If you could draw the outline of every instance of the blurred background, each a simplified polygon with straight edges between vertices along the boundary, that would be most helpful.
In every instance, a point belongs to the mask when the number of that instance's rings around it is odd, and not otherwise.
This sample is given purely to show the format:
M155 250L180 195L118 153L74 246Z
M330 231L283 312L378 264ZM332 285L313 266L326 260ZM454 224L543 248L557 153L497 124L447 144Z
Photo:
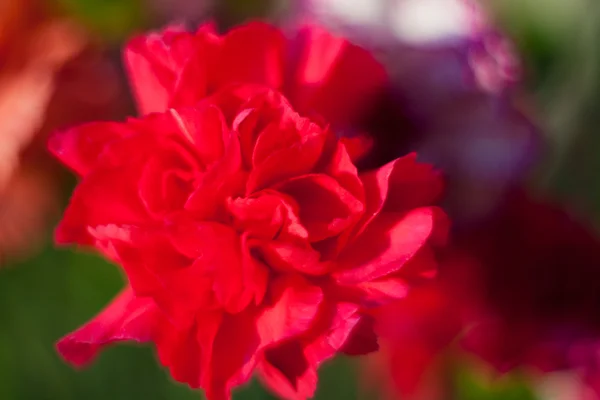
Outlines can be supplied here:
M0 0L0 383L0 400L134 399L194 399L201 395L173 382L157 364L151 349L121 346L109 349L89 368L77 372L62 362L54 351L54 341L95 315L124 284L119 271L98 257L69 249L54 249L50 234L75 182L73 177L54 163L44 150L48 132L88 120L118 119L135 113L120 60L122 44L130 35L161 26L170 21L197 22L215 17L223 29L255 16L284 22L290 15L291 1L245 0L125 0ZM488 0L485 5L492 13L499 27L513 39L524 63L525 89L549 149L530 184L567 199L596 221L600 216L600 68L600 3L594 0ZM452 376L456 399L569 399L570 376L553 375L534 385L516 372L491 380L482 365L467 357L457 357ZM317 399L371 398L358 375L362 361L339 358L323 368ZM364 4L391 3L387 1L337 0L338 7L368 19ZM272 399L256 382L236 393L236 399ZM437 2L430 2L434 14Z

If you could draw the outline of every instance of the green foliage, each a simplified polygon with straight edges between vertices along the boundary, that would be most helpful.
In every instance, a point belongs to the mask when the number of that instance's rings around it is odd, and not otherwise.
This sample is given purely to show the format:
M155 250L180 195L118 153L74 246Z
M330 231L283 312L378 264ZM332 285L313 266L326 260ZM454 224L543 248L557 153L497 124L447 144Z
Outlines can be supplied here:
M455 373L455 399L460 400L536 400L537 398L531 389L528 380L516 373L509 374L493 380L488 379L482 372L484 369L471 363L465 363L457 366Z
M123 40L134 31L146 25L147 16L144 14L141 0L53 0L68 13L80 20L91 30L106 40L112 42L118 42Z

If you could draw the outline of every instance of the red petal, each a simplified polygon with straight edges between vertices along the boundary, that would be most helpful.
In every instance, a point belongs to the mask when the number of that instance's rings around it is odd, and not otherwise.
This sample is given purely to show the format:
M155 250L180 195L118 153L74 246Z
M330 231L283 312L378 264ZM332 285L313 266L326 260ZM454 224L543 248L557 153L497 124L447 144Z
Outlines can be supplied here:
M293 177L310 173L315 167L319 161L328 135L326 132L315 132L315 134L308 136L302 136L299 141L286 148L280 150L272 154L254 168L251 172L247 182L246 193L250 194L259 190L286 180Z
M225 139L229 139L229 132L224 117L219 109L213 105L203 102L192 108L170 109L170 114L174 118L184 137L194 144L196 151L206 166L217 161L223 156L225 149Z
M264 98L265 104L257 111L262 119L263 124L268 123L259 133L256 139L252 153L252 165L255 166L259 165L267 159L271 154L283 149L289 148L299 142L303 137L318 136L322 134L322 128L309 119L300 117L300 115L293 110L286 99L279 94L269 91L263 96L258 97L257 99ZM255 130L261 129L261 126L257 124Z
M358 233L385 208L390 211L403 211L422 206L431 205L441 193L442 184L440 175L427 164L416 163L416 154L412 153L389 163L376 170L361 174L360 178L363 184L366 198L366 206L365 217L359 226Z
M50 152L62 162L76 173L82 176L87 175L96 165L98 159L107 145L113 141L123 138L134 133L129 126L125 124L112 122L96 122L86 124L64 131L60 131L56 132L50 137L48 145Z
M169 368L172 376L175 380L188 384L193 388L205 387L208 380L212 378L210 369L211 365L215 338L222 322L222 313L205 313L190 326L180 329L165 329L156 340L158 353L161 363Z
M148 222L148 217L134 187L130 183L136 181L137 177L127 175L136 175L135 171L119 170L99 170L87 176L74 191L69 204L60 223L55 232L55 239L58 244L75 243L86 245L92 244L93 240L88 233L88 229L104 225L144 224Z
M103 347L117 341L126 341L147 342L154 339L161 325L166 323L151 299L135 297L131 288L126 288L122 293L118 295L108 307L92 320L82 327L60 340L57 344L58 351L67 361L81 367L90 362Z
M306 280L297 275L290 275L274 280L271 284L271 295L273 299L273 304L262 311L256 320L256 324L262 347L275 343L305 332L309 329L319 310L323 298L323 294L320 288L311 284Z
M364 188L365 196L365 210L363 218L356 229L356 234L360 234L369 223L379 215L383 207L388 194L390 184L389 181L395 166L401 158L387 164L376 170L367 172L360 175L361 180Z
M315 242L323 240L336 235L349 227L359 219L364 208L363 203L343 187L334 179L326 175L314 174L291 179L281 185L278 189L294 198L299 207L301 224L308 230L310 242Z
M173 379L179 382L186 383L192 388L199 388L201 384L202 368L200 360L203 353L198 342L196 335L196 330L195 325L193 327L180 330L173 329L167 330L160 336L157 345L158 355L161 363L168 368ZM210 331L206 324L203 328L204 332Z
M308 235L307 231L301 224L298 217L298 206L292 198L276 191L272 190L263 190L248 198L238 198L228 202L228 209L235 219L235 225L240 229L251 234L254 238L272 239L277 238L295 238L306 239Z
M356 285L356 288L359 289L364 300L366 306L370 307L388 304L392 301L406 297L410 288L410 286L406 279L392 277L373 281L365 282Z
M222 87L230 83L240 82L261 84L276 89L281 88L283 77L283 65L285 53L285 38L279 29L267 24L259 22L252 22L232 30L224 37L220 56L219 69L216 73L214 87Z
M364 355L379 350L378 340L375 331L375 319L369 315L363 315L358 323L354 327L350 335L341 350L345 354L354 356L359 355Z
M268 288L270 270L263 262L255 258L251 253L250 241L247 234L242 235L242 253L244 289L247 293L253 295L255 305L261 305Z
M346 146L340 141L338 141L330 163L326 166L325 171L327 174L335 178L343 187L354 195L358 199L362 202L364 202L365 195L363 185L357 173L357 168L353 163L350 155L347 150Z
M213 78L214 72L219 67L218 62L221 40L211 29L204 29L200 28L194 38L193 48L188 51L186 61L181 67L177 69L177 78L174 84L174 88L170 98L170 107L192 106L196 104L201 100L209 95L211 91L215 90L214 83L210 81Z
M193 261L177 251L170 241L167 230L163 225L152 228L141 228L133 226L127 226L107 225L89 229L90 234L96 241L96 245L111 250L111 259L120 264L126 272L134 292L139 296L147 296L157 299L157 290L161 290L165 287L165 283L177 272L191 265Z
M351 123L370 102L370 98L387 83L387 75L382 65L377 62L369 52L341 38L334 37L323 29L310 25L302 30L300 39L302 48L299 57L299 63L291 91L291 98L294 105L300 112L315 111L333 125Z
M184 131L190 128L183 124L178 114L167 112L153 114L140 118L129 118L124 123L120 123L120 130L128 130L131 134L123 135L117 140L113 140L107 143L97 162L99 167L106 168L114 167L133 166L143 164L149 159L161 152L167 145L169 149L178 148L181 156L185 158L185 163L191 165L198 164L198 159L190 143L189 132Z
M313 328L312 335L306 342L305 354L308 360L317 365L336 354L346 343L350 335L354 328L359 322L362 316L359 312L359 307L355 304L339 302L339 303L328 302L322 307L319 319Z
M252 310L246 310L235 315L225 314L215 338L209 366L203 378L202 386L205 390L207 399L230 399L232 388L241 385L249 380L256 365L256 357L260 342L256 328L256 313Z
M188 58L194 52L195 44L194 35L177 29L167 29L165 31L135 38L128 43L124 52L125 62L138 106L140 114L144 115L153 112L161 112L167 109L174 90L177 77Z
M447 226L447 222L442 211L436 208L422 208L413 210L405 214L384 213L370 223L360 236L348 245L339 258L340 270L334 274L337 281L344 284L358 283L379 278L390 274L402 268L406 262L413 258L421 248L425 246L435 232L437 225Z
M162 309L175 326L182 327L189 326L194 317L198 312L198 310L205 309L219 308L220 306L213 291L213 281L212 277L203 264L197 261L192 265L174 272L171 276L162 278L162 286L159 291L155 289L154 295L158 306Z
M287 341L268 349L259 367L260 376L267 386L281 397L288 399L306 399L313 397L317 384L317 369L320 364L333 356L343 347L352 331L360 319L357 306L346 303L335 303L323 302L319 315L309 333L294 340Z
M242 168L242 163L239 139L236 135L231 135L226 145L225 153L221 160L217 161L203 176L197 187L196 191L191 194L185 205L186 211L190 211L198 219L208 218L213 219L218 218L224 211L227 198L239 196L242 192L247 178L247 174Z
M372 151L374 144L374 139L370 135L366 134L360 134L353 137L344 137L339 140L343 143L347 149L350 159L354 162L360 161L364 157Z
M200 222L186 225L179 224L172 233L173 245L184 255L196 261L192 268L199 268L213 279L213 290L217 300L228 312L235 313L240 311L248 305L250 298L244 295L243 269L241 243L241 238L231 227L213 222ZM187 285L193 285L194 281L190 281Z
M287 272L296 271L304 274L318 276L327 274L332 269L332 262L320 262L321 254L315 250L308 244L303 244L279 241L269 241L259 246L261 254L265 261L272 268L279 271Z
M422 206L432 205L440 199L443 188L443 183L441 173L433 168L431 164L420 163L416 162L416 155L414 153L396 160L393 163L393 169L389 178L389 186L384 208L387 211L403 211Z
M248 251L247 236L243 236L239 244L239 238L226 238L230 234L220 235L222 238L202 239L193 232L187 231L192 240L202 240L205 245L197 245L196 250L201 254L191 266L177 270L168 278L163 279L163 289L167 292L163 301L158 302L160 306L165 306L169 309L167 313L183 325L190 316L202 309L223 308L230 312L238 312L253 303L261 304L268 286L269 272L266 266L251 256ZM241 249L231 247L232 245L241 245ZM182 230L181 234L187 235ZM228 241L233 240L233 244Z
M294 400L305 400L313 397L316 390L318 378L316 365L309 365L304 354L302 345L300 341L289 341L265 352L264 360L258 366L259 376L266 386L283 399Z

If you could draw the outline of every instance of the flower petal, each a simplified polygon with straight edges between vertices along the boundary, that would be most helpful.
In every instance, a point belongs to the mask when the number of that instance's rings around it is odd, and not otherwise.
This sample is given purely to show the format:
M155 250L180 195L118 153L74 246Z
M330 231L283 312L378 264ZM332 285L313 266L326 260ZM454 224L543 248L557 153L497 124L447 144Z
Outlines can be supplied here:
M331 177L323 174L312 174L290 179L277 188L293 198L299 206L301 224L307 229L310 242L317 242L339 234L359 219L364 209L363 203Z
M383 86L387 81L387 75L382 65L367 51L351 43L347 39L335 37L323 29L315 26L305 26L299 36L299 51L295 79L292 83L291 93L290 97L297 110L303 113L314 111L323 116L326 120L334 125L356 122L356 118L361 115L360 110L364 110L371 99Z
M358 283L379 278L390 274L400 269L418 253L420 249L426 245L428 241L437 235L438 230L445 230L447 223L445 215L440 209L433 207L426 207L403 213L384 213L370 223L360 236L351 243L340 256L339 260L340 268L334 275L336 280L343 284Z
M353 162L344 142L339 141L336 145L333 155L330 162L325 168L325 172L336 179L342 186L363 203L365 195L363 185L358 175L357 169Z
M256 357L260 342L256 327L256 312L252 310L245 310L235 315L224 314L217 333L214 339L212 354L204 376L202 386L205 390L207 399L223 400L230 399L232 388L249 381L257 362ZM200 332L202 327L198 327Z
M173 378L177 381L186 383L193 388L203 387L210 378L210 364L212 360L215 339L222 322L222 313L204 313L196 319L191 326L180 329L173 328L164 330L156 340L158 355L162 364L168 367Z
M440 174L427 164L417 163L415 152L403 157L399 158L387 164L376 170L361 174L360 178L363 184L366 196L366 206L365 217L355 233L357 234L384 209L391 211L403 211L422 206L432 205L438 198L441 192L442 186Z
M233 228L225 225L213 222L200 222L187 224L179 223L172 231L172 243L182 254L196 261L193 268L199 268L212 278L213 285L212 289L219 303L229 312L235 313L246 307L249 300L244 294L243 286L241 238ZM194 281L190 281L188 285L193 285Z
M319 287L311 284L303 278L297 275L290 275L277 279L271 283L271 295L274 299L272 304L264 309L257 318L256 324L261 341L263 347L286 339L304 332L308 330L316 317L323 299L323 292Z
M403 298L407 295L410 288L409 282L405 279L394 277L365 282L356 285L364 299L365 306L371 307L386 304L394 300Z
M155 338L159 328L165 322L153 301L149 298L137 298L129 286L120 294L113 301L108 307L92 320L82 327L61 339L57 344L58 351L65 360L77 366L83 366L92 360L103 347L117 341L135 341L141 343L151 341Z
M198 154L205 165L211 164L217 161L223 156L225 149L225 140L229 138L229 134L224 117L219 109L215 106L205 102L196 105L195 107L190 107L168 110L171 114L183 135L193 143Z
M93 122L63 131L54 132L49 140L48 145L50 152L62 162L80 176L86 176L95 166L98 159L107 145L112 141L120 139L134 133L127 125L113 122Z
M187 53L187 58L184 64L179 67L176 71L177 75L172 93L170 93L170 100L169 104L171 107L192 106L196 104L201 100L209 95L211 91L215 90L214 84L211 80L215 70L218 68L218 61L220 46L222 41L209 25L204 25L197 32L193 38L192 48Z
M252 22L232 30L224 37L220 55L219 69L215 74L215 87L222 87L230 83L240 82L261 84L276 89L281 88L283 81L283 67L285 52L285 38L279 29L261 22Z
M289 341L265 352L265 358L258 366L259 377L267 387L281 398L291 400L302 400L312 398L316 390L318 378L316 366L310 365L309 364L304 354L302 345L300 341Z
M249 233L255 238L271 239L280 238L288 238L307 239L308 233L299 221L298 214L298 206L292 198L276 191L272 190L263 190L248 198L239 198L228 201L228 209L235 219L235 226Z
M203 174L197 185L196 189L189 197L185 205L185 210L191 212L197 219L208 218L223 217L227 198L239 196L243 193L243 188L248 174L242 168L242 163L239 139L236 135L231 135L225 145L225 152L222 158L213 165L210 170Z
M294 243L274 240L259 245L260 253L264 260L273 270L283 272L289 272L296 271L308 275L318 276L325 275L330 272L333 266L333 262L322 262L320 253L307 244L301 243Z
M291 178L309 173L316 167L321 157L324 146L328 138L328 133L324 132L312 132L314 134L301 136L298 141L285 148L280 149L269 156L262 162L254 167L249 176L246 189L247 194L253 193L268 186L271 186Z
M440 199L443 188L443 183L440 171L435 170L432 165L424 163L416 162L417 156L413 153L393 161L393 168L389 177L389 185L384 207L384 211L404 211L419 207L432 205Z
M196 41L193 34L189 33L178 27L170 27L161 32L134 38L128 43L124 52L124 58L138 106L140 114L144 115L154 112L161 112L167 109L176 83L177 77L188 58L194 52Z
M89 228L106 225L143 224L149 220L136 190L130 183L137 180L137 173L131 170L113 169L106 170L97 170L87 176L74 191L69 205L66 210L62 219L55 232L55 241L60 244L73 243L84 245L90 245L95 242L89 234Z
M375 319L369 315L362 315L358 323L354 326L350 335L344 344L340 351L347 355L354 356L361 355L365 355L379 350L378 339L375 330Z
M353 329L360 320L357 306L347 303L335 303L323 301L319 315L310 332L296 339L285 341L268 349L258 367L260 379L274 392L285 399L305 399L313 397L318 381L317 369L320 364L335 355L345 344Z

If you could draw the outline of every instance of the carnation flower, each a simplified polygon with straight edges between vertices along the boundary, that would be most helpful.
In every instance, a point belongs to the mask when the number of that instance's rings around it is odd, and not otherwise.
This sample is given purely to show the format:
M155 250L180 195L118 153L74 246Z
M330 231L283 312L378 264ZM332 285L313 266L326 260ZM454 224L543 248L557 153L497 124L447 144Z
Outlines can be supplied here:
M232 389L246 382L255 370L268 387L283 398L304 399L314 395L318 365L338 353L363 354L378 348L367 309L405 296L411 286L434 276L436 265L431 248L443 242L447 224L443 213L433 205L441 190L440 175L428 165L417 163L414 154L399 158L373 171L358 171L346 143L353 143L336 135L334 127L343 125L383 80L382 68L363 50L316 28L303 31L302 40L290 42L278 31L268 25L252 23L219 37L206 25L195 34L171 30L133 40L125 53L143 116L120 123L106 122L91 123L55 134L50 143L51 151L82 178L56 232L57 243L73 243L94 248L123 268L131 285L97 318L60 341L57 348L66 359L79 366L89 362L103 345L122 340L155 343L160 360L177 380L204 390L209 399L229 398Z

